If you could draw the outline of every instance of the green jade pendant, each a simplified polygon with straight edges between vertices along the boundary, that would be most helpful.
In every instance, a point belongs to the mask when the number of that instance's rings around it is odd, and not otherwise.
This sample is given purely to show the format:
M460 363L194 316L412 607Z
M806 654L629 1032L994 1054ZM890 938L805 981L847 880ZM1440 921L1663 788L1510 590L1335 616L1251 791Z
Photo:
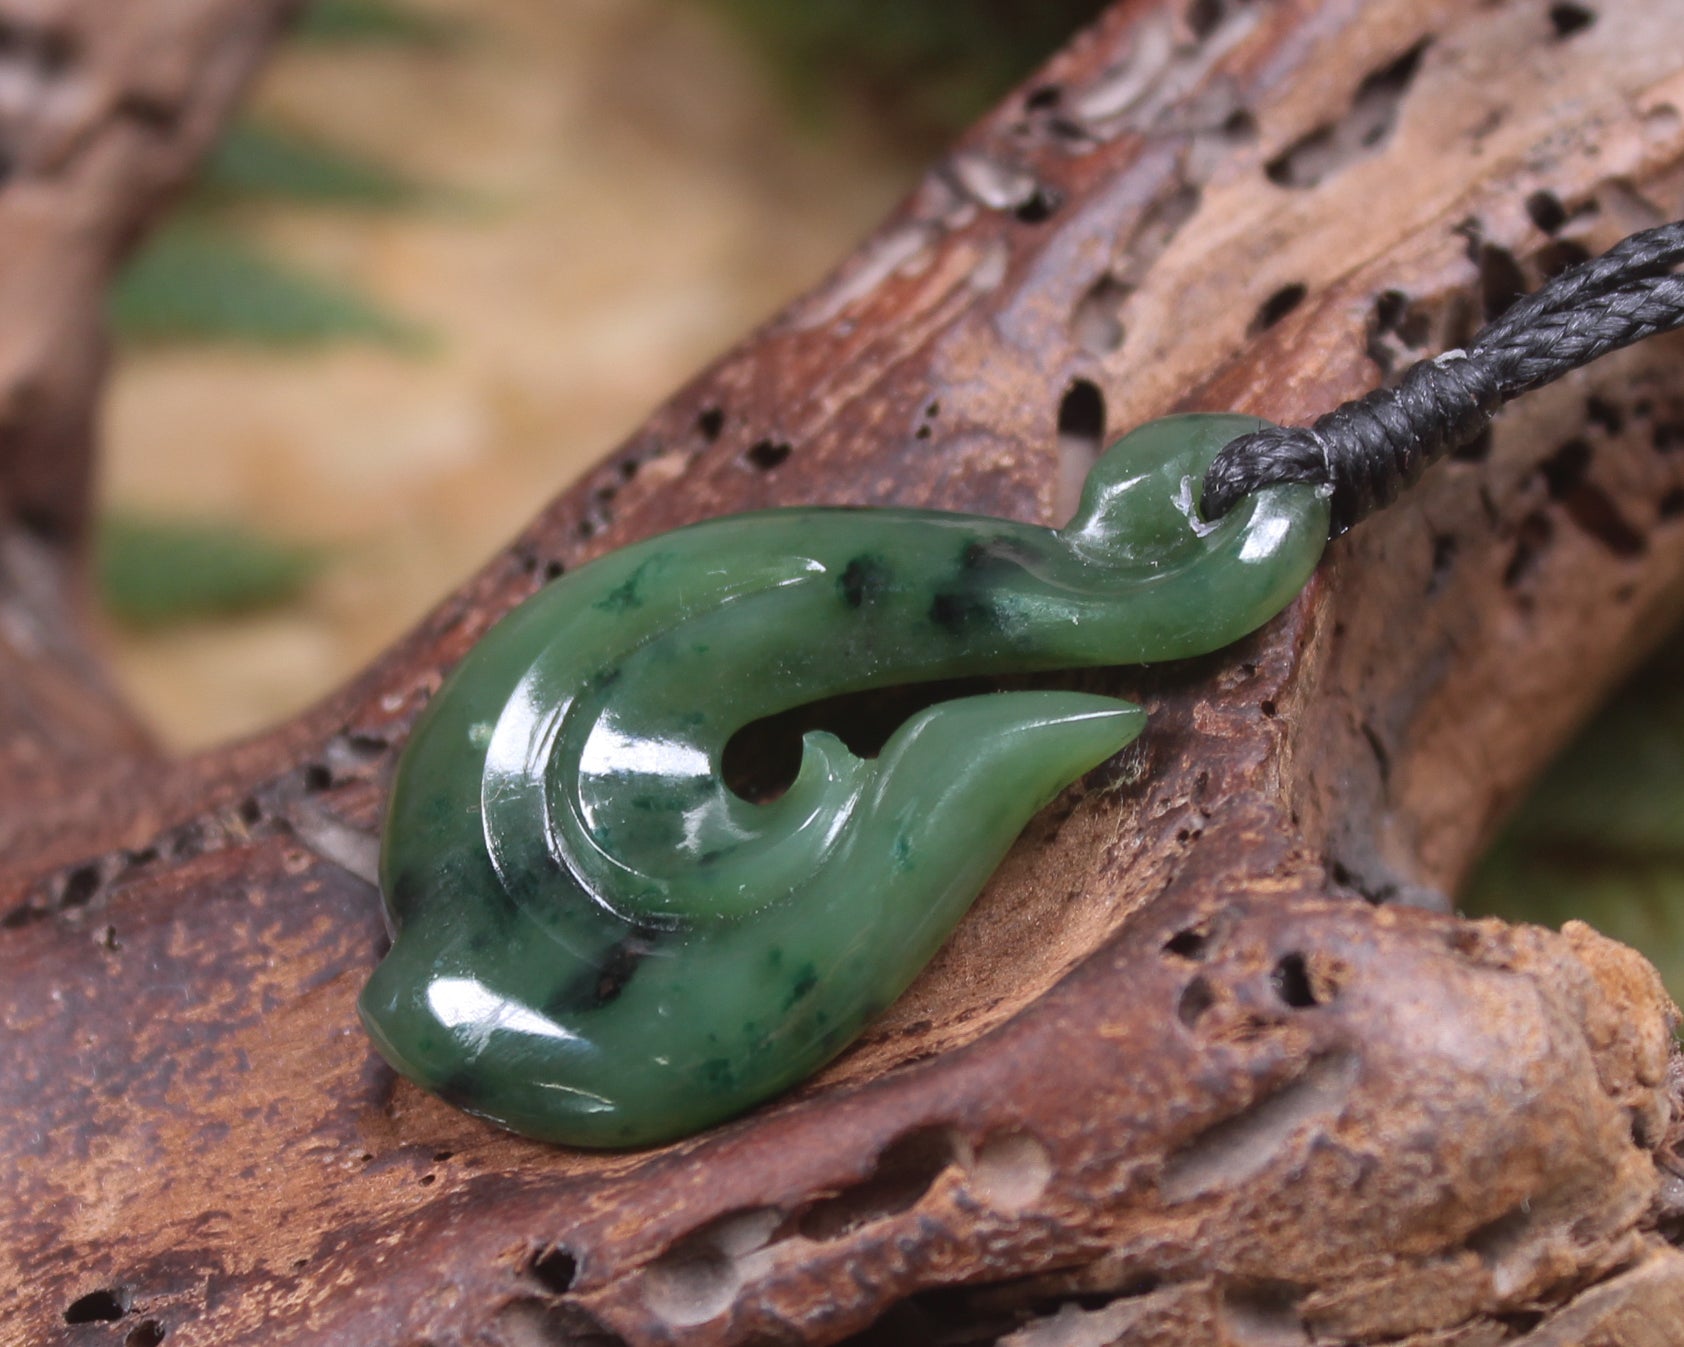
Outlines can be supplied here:
M405 1076L470 1111L532 1137L579 1146L624 1147L667 1141L726 1119L798 1082L846 1047L932 959L1033 813L1141 733L1145 713L1117 699L1063 691L1008 691L941 702L900 726L874 761L855 757L830 733L807 734L797 780L773 803L749 804L721 781L724 744L749 721L835 695L930 680L1172 660L1211 652L1254 630L1292 600L1316 565L1329 530L1326 495L1308 486L1269 487L1208 526L1193 505L1207 464L1226 441L1265 424L1247 416L1201 415L1153 421L1116 443L1093 468L1075 518L1059 531L992 518L905 509L783 509L706 521L620 550L552 583L508 616L460 663L420 720L399 766L386 825L380 878L395 943L364 988L359 1009L382 1055Z

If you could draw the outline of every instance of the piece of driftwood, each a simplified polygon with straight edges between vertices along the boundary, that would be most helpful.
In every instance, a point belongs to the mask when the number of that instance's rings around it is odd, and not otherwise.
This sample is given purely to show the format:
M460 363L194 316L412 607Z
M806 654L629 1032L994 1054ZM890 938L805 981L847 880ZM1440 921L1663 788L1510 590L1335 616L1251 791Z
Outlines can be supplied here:
M1143 744L1064 795L1030 830L943 955L856 1048L792 1096L700 1137L650 1153L584 1154L505 1136L394 1079L357 1028L352 1001L383 940L369 870L391 758L442 673L494 619L552 575L633 538L725 510L802 502L934 504L1053 521L1105 436L1170 409L1231 408L1300 421L1466 335L1524 285L1636 228L1684 214L1684 8L1651 0L1153 0L1119 5L962 141L852 259L693 383L363 677L271 735L178 764L141 757L127 721L77 681L78 646L26 648L18 622L62 623L59 592L32 593L9 571L5 659L59 671L67 708L32 739L10 705L6 766L0 952L0 1342L453 1344L877 1342L1056 1344L1673 1344L1684 1340L1684 1064L1669 1053L1672 1007L1643 959L1575 925L1562 933L1456 919L1444 898L1536 767L1684 607L1684 342L1651 341L1522 402L1480 443L1333 548L1305 596L1259 636L1208 660L1080 680L1145 702L1153 719ZM60 334L31 377L61 396L9 403L8 546L48 555L81 510L96 282L227 87L250 56L256 4L87 2L62 11L94 82L130 78L100 31L180 13L179 79L133 132L85 130L146 189L77 193L49 166L0 190L0 232L34 211L52 218L36 254L77 277L66 316L6 298L30 274L12 253L0 264L3 349Z

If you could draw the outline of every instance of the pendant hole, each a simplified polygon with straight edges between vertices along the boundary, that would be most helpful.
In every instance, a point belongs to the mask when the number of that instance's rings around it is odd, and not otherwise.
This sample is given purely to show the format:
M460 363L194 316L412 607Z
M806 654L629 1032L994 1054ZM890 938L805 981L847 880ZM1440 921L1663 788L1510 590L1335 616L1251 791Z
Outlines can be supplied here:
M996 690L1001 685L995 680L972 678L886 688L828 698L751 722L728 739L721 760L722 777L728 789L750 803L769 803L788 791L800 770L804 735L817 730L836 735L857 758L876 758L892 735L911 718L939 702Z

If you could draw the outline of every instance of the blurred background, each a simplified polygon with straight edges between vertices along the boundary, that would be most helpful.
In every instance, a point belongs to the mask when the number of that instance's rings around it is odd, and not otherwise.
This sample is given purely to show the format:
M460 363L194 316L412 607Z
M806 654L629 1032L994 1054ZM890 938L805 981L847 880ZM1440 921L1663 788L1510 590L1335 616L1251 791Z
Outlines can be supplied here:
M637 425L669 391L848 253L945 143L1102 7L1099 0L314 0L181 206L130 265L111 301L121 358L106 412L99 569L112 653L124 689L169 748L190 751L285 718L361 667L504 543L554 494ZM1467 909L1556 924L1575 915L1645 951L1684 996L1684 640L1677 640L1567 755L1499 841L1462 900Z

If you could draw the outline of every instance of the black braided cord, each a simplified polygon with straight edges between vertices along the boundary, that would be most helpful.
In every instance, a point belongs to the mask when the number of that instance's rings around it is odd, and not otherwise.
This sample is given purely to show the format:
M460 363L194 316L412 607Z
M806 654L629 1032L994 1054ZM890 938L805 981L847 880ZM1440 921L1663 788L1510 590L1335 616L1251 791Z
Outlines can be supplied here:
M1684 259L1684 221L1633 234L1602 255L1565 270L1480 331L1465 350L1449 352L1411 366L1396 385L1343 404L1306 427L1272 427L1237 438L1221 449L1205 477L1201 507L1208 520L1220 517L1248 493L1275 483L1325 484L1333 487L1331 535L1337 536L1393 500L1432 462L1476 438L1505 402L1555 380L1609 352L1684 325L1684 276L1671 273Z

